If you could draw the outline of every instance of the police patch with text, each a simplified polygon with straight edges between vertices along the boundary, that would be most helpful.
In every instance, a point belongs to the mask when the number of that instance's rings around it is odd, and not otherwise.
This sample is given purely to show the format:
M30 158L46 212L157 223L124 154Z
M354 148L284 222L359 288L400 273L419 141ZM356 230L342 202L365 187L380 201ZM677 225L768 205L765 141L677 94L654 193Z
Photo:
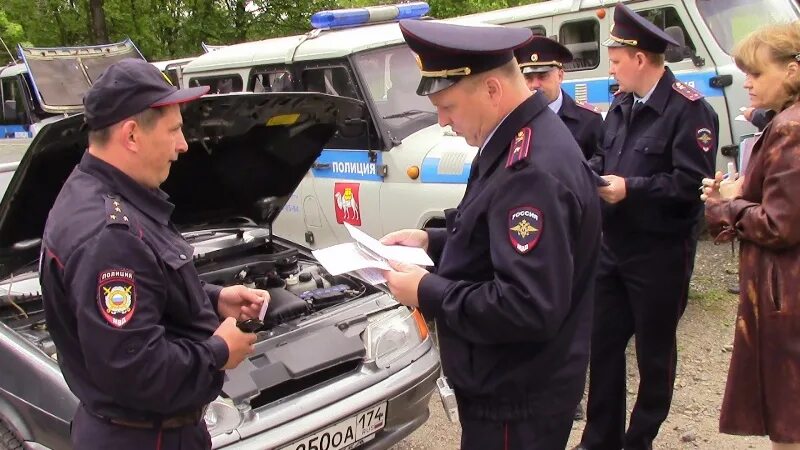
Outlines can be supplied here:
M125 326L131 319L135 311L136 303L135 280L134 272L127 269L109 269L99 273L98 278L98 288L97 299L100 312L104 319L111 325L117 328Z
M510 210L508 217L508 233L511 244L515 251L521 254L525 254L531 251L537 244L542 233L543 227L543 216L540 210L530 206L524 206Z

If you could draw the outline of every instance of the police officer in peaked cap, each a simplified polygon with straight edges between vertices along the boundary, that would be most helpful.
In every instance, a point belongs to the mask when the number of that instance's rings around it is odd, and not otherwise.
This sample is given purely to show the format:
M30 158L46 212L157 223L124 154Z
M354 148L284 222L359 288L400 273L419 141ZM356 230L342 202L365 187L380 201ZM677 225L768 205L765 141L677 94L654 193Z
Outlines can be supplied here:
M84 96L85 120L89 130L89 148L64 184L50 212L44 230L40 277L47 324L58 351L58 358L65 380L80 402L71 425L71 442L75 449L130 450L153 449L210 449L212 443L203 418L205 407L221 393L225 370L236 366L251 352L256 335L238 330L236 317L256 317L268 293L240 286L221 287L201 282L192 262L193 247L186 242L170 220L173 206L159 186L166 179L172 163L189 148L181 130L180 104L197 99L209 88L176 89L153 65L138 59L124 59L108 67Z
M589 162L610 184L598 190L604 202L603 221L603 246L596 295L586 424L580 448L592 449L649 449L669 411L676 369L676 327L685 308L697 241L695 228L703 211L697 189L702 179L713 174L718 138L718 117L699 91L679 81L663 63L666 46L677 44L668 34L622 4L616 4L611 34L604 44L608 47L611 73L620 86L605 119L601 152ZM626 370L625 349L634 336L640 380L637 399L626 432Z
M566 47L554 40L543 36L534 36L528 44L515 50L515 55L529 88L533 91L541 90L549 102L549 108L557 114L565 123L580 147L586 159L590 159L598 150L599 142L603 119L599 109L584 101L576 101L562 89L562 83L564 79L564 65L573 61L573 55Z
M400 21L403 36L420 63L422 77L417 92L428 97L437 110L440 125L448 126L479 150L473 162L464 197L456 209L447 210L445 229L403 230L384 236L383 243L422 247L436 263L431 273L417 266L392 263L393 270L385 272L388 286L399 303L419 307L427 320L436 320L443 370L455 392L462 429L461 449L564 449L570 433L573 414L583 388L588 357L592 299L598 259L601 218L596 179L567 127L548 106L549 101L542 92L530 93L512 52L531 39L531 31L523 28L473 27L425 21Z

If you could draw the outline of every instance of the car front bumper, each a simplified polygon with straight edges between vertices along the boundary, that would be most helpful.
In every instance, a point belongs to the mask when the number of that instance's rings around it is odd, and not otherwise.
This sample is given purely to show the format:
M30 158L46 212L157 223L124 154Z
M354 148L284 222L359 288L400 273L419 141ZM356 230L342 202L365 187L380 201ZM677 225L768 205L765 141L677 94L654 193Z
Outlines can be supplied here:
M432 345L430 350L404 368L383 380L363 390L317 410L308 412L291 421L240 440L238 432L217 436L213 440L214 448L245 450L258 450L280 448L317 431L381 402L388 401L385 427L376 433L374 438L365 443L360 449L367 450L380 450L387 449L407 436L425 422L429 415L428 405L430 397L435 388L440 369L438 353Z

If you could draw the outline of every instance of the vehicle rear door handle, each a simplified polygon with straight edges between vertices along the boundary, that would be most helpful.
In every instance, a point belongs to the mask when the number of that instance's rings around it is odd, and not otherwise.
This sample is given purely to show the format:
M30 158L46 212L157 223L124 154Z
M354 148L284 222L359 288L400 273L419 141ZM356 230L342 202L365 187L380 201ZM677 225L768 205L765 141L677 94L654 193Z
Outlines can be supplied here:
M331 164L329 163L323 163L315 162L311 165L313 169L322 170L326 170L331 168Z

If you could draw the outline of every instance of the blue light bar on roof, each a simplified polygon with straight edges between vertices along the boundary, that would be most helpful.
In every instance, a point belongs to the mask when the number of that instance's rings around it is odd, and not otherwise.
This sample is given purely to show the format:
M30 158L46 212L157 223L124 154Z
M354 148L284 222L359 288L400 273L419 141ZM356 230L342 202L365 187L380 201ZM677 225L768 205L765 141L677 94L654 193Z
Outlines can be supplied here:
M311 20L312 27L317 29L326 28L335 28L379 22L423 17L430 9L429 5L425 2L414 2L403 4L323 11L318 12L312 15Z

